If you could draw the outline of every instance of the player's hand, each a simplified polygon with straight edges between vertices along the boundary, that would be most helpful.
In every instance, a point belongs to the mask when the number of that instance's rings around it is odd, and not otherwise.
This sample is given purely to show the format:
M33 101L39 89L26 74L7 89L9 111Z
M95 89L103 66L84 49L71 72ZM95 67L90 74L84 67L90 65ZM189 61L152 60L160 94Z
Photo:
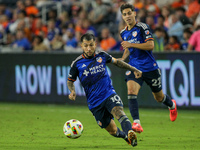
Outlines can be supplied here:
M124 49L132 47L132 44L127 41L123 41L122 43L121 41L121 44L123 48Z
M134 71L135 78L139 78L142 77L142 71L138 70L136 71Z
M71 100L75 100L76 99L76 95L75 91L72 91L69 95L69 99Z

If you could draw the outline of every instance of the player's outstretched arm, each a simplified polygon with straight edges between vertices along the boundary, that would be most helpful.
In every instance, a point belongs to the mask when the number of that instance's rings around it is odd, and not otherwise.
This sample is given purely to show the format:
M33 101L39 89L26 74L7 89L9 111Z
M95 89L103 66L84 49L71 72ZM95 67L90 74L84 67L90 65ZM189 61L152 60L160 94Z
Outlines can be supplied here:
M75 88L74 83L74 82L68 80L67 83L68 89L69 89L71 93L69 95L69 99L71 100L75 100L76 96Z
M136 78L140 78L142 75L142 71L139 70L125 62L121 60L117 59L113 57L112 58L112 63L117 66L121 68L127 69L133 71L135 75Z
M121 60L125 61L130 54L129 50L128 49L127 47L124 51L123 56L122 54L122 58L117 58L120 60Z

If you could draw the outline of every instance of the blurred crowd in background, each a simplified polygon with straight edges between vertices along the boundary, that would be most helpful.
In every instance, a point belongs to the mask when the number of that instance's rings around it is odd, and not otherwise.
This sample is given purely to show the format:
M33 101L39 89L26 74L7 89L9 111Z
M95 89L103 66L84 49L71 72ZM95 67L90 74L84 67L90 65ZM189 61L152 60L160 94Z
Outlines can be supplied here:
M80 38L84 33L89 32L94 34L97 40L97 47L107 51L122 51L120 32L125 26L125 24L121 16L120 7L123 3L130 3L134 5L137 13L136 20L138 22L143 22L148 24L154 37L154 41L155 45L154 50L156 52L173 51L200 51L200 0L142 0L6 0L0 0L0 49L5 51L10 48L12 51L16 51L20 50L25 51L39 51L43 52L48 51L55 51L78 52L82 51L80 47Z

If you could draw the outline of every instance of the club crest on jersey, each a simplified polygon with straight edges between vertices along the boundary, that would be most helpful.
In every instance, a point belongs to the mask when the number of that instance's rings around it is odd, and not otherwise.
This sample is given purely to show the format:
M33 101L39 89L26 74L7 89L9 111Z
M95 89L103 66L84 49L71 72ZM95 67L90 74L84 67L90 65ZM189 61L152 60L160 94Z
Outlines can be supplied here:
M126 74L127 76L131 74L131 71L126 71Z
M135 38L137 35L137 31L133 31L135 32L132 32L132 34Z
M101 121L97 121L98 125L101 126L102 126L102 125Z
M145 33L147 35L150 33L149 30L146 30Z
M98 57L96 58L97 62L101 63L102 62L102 58L100 57Z

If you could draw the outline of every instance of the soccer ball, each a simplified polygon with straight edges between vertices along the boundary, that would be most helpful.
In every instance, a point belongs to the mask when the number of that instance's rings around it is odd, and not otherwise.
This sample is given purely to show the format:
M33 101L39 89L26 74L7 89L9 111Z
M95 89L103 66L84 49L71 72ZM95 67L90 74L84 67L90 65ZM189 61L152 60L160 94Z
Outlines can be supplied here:
M74 139L79 138L81 135L83 131L83 126L81 122L75 119L70 119L72 120L69 120L64 124L63 129L64 134L69 138Z

